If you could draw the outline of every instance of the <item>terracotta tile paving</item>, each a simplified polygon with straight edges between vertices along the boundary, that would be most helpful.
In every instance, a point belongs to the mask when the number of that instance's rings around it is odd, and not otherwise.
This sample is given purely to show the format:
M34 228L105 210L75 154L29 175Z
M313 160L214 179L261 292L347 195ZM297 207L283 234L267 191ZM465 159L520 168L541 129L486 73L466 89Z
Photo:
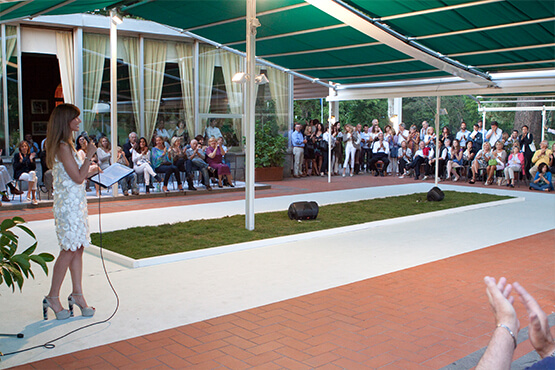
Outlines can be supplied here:
M555 283L552 277L555 258L555 229L546 232L431 263L269 305L107 345L25 365L18 369L162 369L166 368L223 369L438 369L487 346L493 325L482 279L484 275L505 276L524 285L551 315L555 302ZM515 359L533 350L527 341L518 346ZM527 323L525 309L518 303L516 308L523 326Z

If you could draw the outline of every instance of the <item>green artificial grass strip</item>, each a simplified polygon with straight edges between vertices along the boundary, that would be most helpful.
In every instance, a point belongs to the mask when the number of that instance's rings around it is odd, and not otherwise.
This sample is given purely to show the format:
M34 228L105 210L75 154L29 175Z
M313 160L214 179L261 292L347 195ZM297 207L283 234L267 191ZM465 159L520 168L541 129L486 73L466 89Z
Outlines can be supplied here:
M101 234L104 248L132 258L137 259L245 242L340 227L387 219L437 211L452 208L507 199L511 197L486 194L445 191L445 200L438 202L426 202L426 193L422 193L321 206L316 220L300 222L288 219L287 211L272 212L256 214L255 230L249 231L245 229L245 215L239 215L217 219L199 220L154 226L136 227ZM93 244L99 245L101 236L97 233L91 235Z

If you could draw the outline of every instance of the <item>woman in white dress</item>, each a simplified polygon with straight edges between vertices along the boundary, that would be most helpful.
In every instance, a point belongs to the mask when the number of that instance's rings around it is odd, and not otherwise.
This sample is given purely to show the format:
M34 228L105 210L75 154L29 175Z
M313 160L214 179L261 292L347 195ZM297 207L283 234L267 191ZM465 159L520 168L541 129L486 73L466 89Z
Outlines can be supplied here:
M78 131L80 122L79 116L80 112L76 106L69 104L61 104L54 109L48 123L46 149L48 167L53 169L53 181L54 195L53 210L56 232L61 251L55 263L52 273L52 284L48 294L43 301L43 309L44 319L47 319L47 309L52 308L58 320L65 319L73 315L73 305L79 306L83 316L94 316L95 308L88 306L83 295L82 283L83 265L83 250L90 242L85 184L87 177L97 173L98 167L90 171L91 161L97 149L93 143L88 144L84 161L79 158L75 149L73 138L73 133ZM63 308L59 299L60 287L69 268L71 276L73 289L68 298L69 310Z

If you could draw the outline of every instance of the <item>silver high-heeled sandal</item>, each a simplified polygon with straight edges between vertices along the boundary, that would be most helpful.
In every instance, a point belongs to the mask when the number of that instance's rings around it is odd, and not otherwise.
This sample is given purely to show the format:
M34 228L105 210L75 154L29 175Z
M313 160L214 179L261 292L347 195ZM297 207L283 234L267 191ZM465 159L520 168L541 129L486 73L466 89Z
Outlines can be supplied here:
M73 308L74 305L78 306L81 310L82 316L86 317L90 317L94 316L95 312L95 308L94 307L86 306L88 307L83 307L75 301L74 297L72 296L83 296L83 294L77 294L73 293L68 296L69 312L71 317L74 317Z
M50 297L46 296L43 300L43 316L44 320L48 320L48 313L47 315L48 308L51 308L52 310L55 314L57 320L64 320L69 318L70 314L69 310L63 309L58 312L56 312L52 306L49 301L49 299L57 299L60 297Z

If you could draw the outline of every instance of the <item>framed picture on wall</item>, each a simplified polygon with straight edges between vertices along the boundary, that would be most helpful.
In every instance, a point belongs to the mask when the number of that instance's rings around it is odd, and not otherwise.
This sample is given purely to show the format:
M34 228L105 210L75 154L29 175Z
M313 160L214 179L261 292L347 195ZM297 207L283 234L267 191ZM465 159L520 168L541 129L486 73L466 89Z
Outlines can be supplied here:
M48 100L31 100L31 113L34 114L48 114Z
M40 136L45 136L47 132L47 127L48 121L33 121L32 124L32 135L35 136L35 135Z

